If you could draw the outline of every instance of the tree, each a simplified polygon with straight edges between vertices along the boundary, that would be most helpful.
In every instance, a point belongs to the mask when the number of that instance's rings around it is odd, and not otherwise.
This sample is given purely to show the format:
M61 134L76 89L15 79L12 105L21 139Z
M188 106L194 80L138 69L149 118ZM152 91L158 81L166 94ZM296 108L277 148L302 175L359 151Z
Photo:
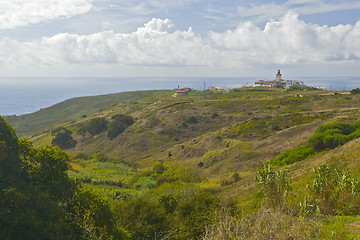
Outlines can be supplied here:
M122 114L117 114L115 115L114 115L110 118L114 121L122 122L126 124L128 126L132 125L134 123L134 119L130 116L129 116Z
M114 121L112 122L110 122L109 125L107 133L108 138L111 140L113 139L125 131L127 127L127 125L122 122Z
M65 199L69 197L73 194L73 186L74 184L69 177L67 173L69 169L69 163L68 165L69 158L68 154L64 152L58 147L53 147L48 146L37 149L32 149L29 156L24 164L29 176L31 183L42 191L49 193L54 199Z
M100 133L106 131L108 127L108 121L103 117L98 117L91 119L87 122L86 127L87 131L91 134L95 135Z
M22 170L20 166L21 162L18 155L19 148L18 139L15 133L15 129L8 125L2 116L0 116L0 187L5 186L11 186L19 180L19 175L21 175Z
M83 137L82 138L82 139L84 142L87 131L86 125L82 125L78 127L76 131L77 134Z
M360 94L360 89L358 88L353 89L351 90L351 94Z
M67 172L69 168L69 156L59 148L49 146L37 149L26 139L18 139L13 128L7 124L4 119L0 116L0 239L9 240L14 239L21 240L44 239L125 239L127 236L125 231L115 226L115 221L109 206L105 201L101 200L93 193L89 193L69 178ZM55 135L63 130L54 131Z
M52 144L55 146L57 146L63 149L67 149L71 148L75 146L77 142L73 139L71 131L65 128L62 128L52 131L52 134L55 136L53 140L52 139Z
M125 131L128 126L132 125L134 121L132 117L121 114L117 114L111 117L112 121L109 123L108 128L107 135L109 139L113 139Z

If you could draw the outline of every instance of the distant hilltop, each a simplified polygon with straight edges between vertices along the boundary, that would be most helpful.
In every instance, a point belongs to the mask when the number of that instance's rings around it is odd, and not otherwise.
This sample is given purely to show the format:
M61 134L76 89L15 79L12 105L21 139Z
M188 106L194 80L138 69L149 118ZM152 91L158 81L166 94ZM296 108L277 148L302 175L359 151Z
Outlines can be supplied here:
M254 87L269 87L286 88L295 85L305 86L305 85L302 81L294 80L288 80L282 79L282 73L281 75L279 68L278 70L275 79L271 81L259 80L258 80L254 83Z

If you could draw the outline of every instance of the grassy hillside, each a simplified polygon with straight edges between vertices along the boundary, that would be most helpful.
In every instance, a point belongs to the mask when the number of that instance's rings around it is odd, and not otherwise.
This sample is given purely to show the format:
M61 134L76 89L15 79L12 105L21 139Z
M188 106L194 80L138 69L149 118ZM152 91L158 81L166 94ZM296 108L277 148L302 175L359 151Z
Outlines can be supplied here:
M251 218L259 218L272 222L266 225L275 231L271 237L285 239L288 233L295 239L329 239L330 228L340 228L334 231L334 238L353 239L354 233L359 233L357 225L359 221L356 217L338 218L339 213L317 215L313 207L318 200L308 188L315 181L313 169L324 163L332 169L351 169L353 174L358 176L360 172L359 157L359 139L352 140L344 145L331 150L326 149L298 162L286 166L289 178L292 183L291 194L283 201L287 202L279 212L260 211L267 197L259 194L259 183L255 180L255 176L259 177L260 162L265 162L290 149L305 145L318 127L327 123L340 121L350 123L360 120L359 104L360 96L343 92L305 91L290 91L274 89L246 88L229 91L192 91L187 96L172 98L173 91L154 91L132 92L92 97L87 97L71 99L35 113L6 119L17 129L19 135L26 136L37 146L51 144L57 128L62 127L69 131L77 144L65 150L72 155L70 176L90 185L116 201L126 205L119 207L125 215L118 215L119 219L127 220L130 216L125 214L138 201L146 201L146 204L159 204L155 200L166 194L176 197L179 205L188 204L192 196L199 198L196 194L204 194L198 188L207 191L201 199L208 193L221 199L223 205L230 204L234 222L227 222L223 219L215 219L225 224L223 231L236 228L257 229L251 222ZM101 117L112 123L113 117L120 114L132 117L133 123L126 127L124 131L114 138L109 138L106 131L94 134L84 130L92 119ZM203 239L225 239L218 236L220 228L212 229L209 225ZM181 209L176 208L180 216L170 218L186 229ZM264 233L251 232L249 236L258 239L269 236ZM296 221L304 215L305 208L311 218L306 218L306 222ZM141 227L129 224L128 229L141 232ZM203 230L191 229L194 233L199 230L204 235L205 223L199 223ZM304 208L304 198L305 194L309 199L309 203ZM285 223L289 225L287 230L277 228ZM233 232L227 236L240 237ZM298 235L300 230L309 235ZM232 205L234 200L236 207Z
M320 124L337 119L344 119L349 122L359 117L358 105L360 96L352 95L335 94L331 92L313 91L290 92L282 90L264 89L250 89L234 90L230 92L220 91L194 91L184 97L172 98L172 91L146 91L121 93L101 96L76 98L71 99L34 113L17 117L11 117L7 119L17 130L17 135L29 137L37 145L51 144L52 136L50 132L58 127L65 127L72 131L72 136L77 142L76 147L66 150L72 154L81 151L94 154L100 151L112 157L120 157L128 161L146 163L160 160L185 161L203 165L204 169L210 173L217 172L220 168L227 172L231 169L241 169L246 165L258 159L269 159L286 150L297 146L306 140ZM109 119L116 114L125 114L133 117L134 123L116 138L110 140L105 132L95 135L87 133L79 135L79 131L90 119L101 116Z
M17 134L21 137L35 135L35 136L54 128L59 125L68 125L80 121L88 116L102 115L106 115L112 112L120 109L121 112L126 105L129 108L139 103L143 105L151 104L153 102L159 97L171 95L171 91L147 91L125 92L114 94L104 95L85 97L73 98L54 105L48 108L42 109L34 113L20 116L8 116L7 119L17 130Z
M357 107L360 99L358 95L339 94L335 92L311 91L301 91L297 92L274 89L235 89L230 92L222 91L194 91L184 97L172 98L172 91L154 91L130 92L91 97L74 98L35 113L7 119L15 126L19 135L28 137L38 146L50 144L54 137L50 131L60 126L72 130L72 136L77 142L76 146L67 150L71 155L81 151L91 155L101 152L110 157L129 163L136 163L143 169L151 168L157 162L188 165L200 172L202 176L212 179L212 187L219 188L226 185L234 172L240 174L242 181L254 182L253 179L258 160L268 160L283 152L305 143L319 125L332 121L344 121L351 122L359 119L359 111ZM119 113L133 116L134 123L118 136L110 140L105 132L95 135L87 133L79 135L79 129L83 128L89 120L100 116L110 120L111 116Z

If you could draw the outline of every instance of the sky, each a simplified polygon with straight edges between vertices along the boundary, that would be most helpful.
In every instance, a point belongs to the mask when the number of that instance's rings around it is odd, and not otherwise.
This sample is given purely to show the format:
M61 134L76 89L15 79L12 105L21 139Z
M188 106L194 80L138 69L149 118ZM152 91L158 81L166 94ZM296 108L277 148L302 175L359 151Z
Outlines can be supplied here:
M271 1L257 0L252 1L238 0L70 0L0 0L0 77L74 77L102 76L123 77L138 76L147 77L243 77L247 76L272 77L279 68L289 76L360 76L360 0L275 0Z

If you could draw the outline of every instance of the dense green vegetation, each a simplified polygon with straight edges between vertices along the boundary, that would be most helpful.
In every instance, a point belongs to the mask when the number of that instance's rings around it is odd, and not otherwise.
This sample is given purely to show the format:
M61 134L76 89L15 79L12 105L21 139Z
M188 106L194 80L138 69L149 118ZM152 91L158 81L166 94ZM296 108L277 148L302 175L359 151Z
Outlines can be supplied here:
M97 117L91 119L86 123L85 128L87 131L88 132L93 135L96 135L105 131L108 129L108 121L103 117Z
M32 147L31 143L25 139L18 139L13 128L0 117L0 142L1 146L0 169L0 239L91 239L98 236L104 239L121 239L127 235L125 231L115 225L115 219L108 202L103 200L87 187L76 183L67 175L68 166L68 155L59 148L45 147L36 149Z
M73 139L71 131L63 127L61 127L56 129L51 132L54 137L54 138L52 141L52 145L57 146L63 149L68 149L74 147L76 147L75 146L77 142Z
M13 129L3 120L0 131L1 185L0 239L246 239L354 239L360 232L358 227L360 206L358 177L360 173L359 120L359 95L296 89L290 91L275 89L249 88L226 91L194 91L180 98L171 98L172 91L152 91L125 93L94 97L72 99L33 114L6 118L15 125L20 136L28 136L30 140L18 139ZM47 146L54 145L61 148Z
M115 114L117 115L113 115L111 118L112 121L108 124L107 135L109 139L113 139L125 131L127 127L131 126L134 122L133 118L131 116L127 116L122 114Z
M288 150L272 159L271 161L273 164L283 166L281 165L290 164L302 160L318 152L335 148L344 144L356 138L360 138L360 121L357 121L350 124L343 122L337 122L325 124L318 127L313 135L308 139L307 144L303 146L299 146L292 149Z

